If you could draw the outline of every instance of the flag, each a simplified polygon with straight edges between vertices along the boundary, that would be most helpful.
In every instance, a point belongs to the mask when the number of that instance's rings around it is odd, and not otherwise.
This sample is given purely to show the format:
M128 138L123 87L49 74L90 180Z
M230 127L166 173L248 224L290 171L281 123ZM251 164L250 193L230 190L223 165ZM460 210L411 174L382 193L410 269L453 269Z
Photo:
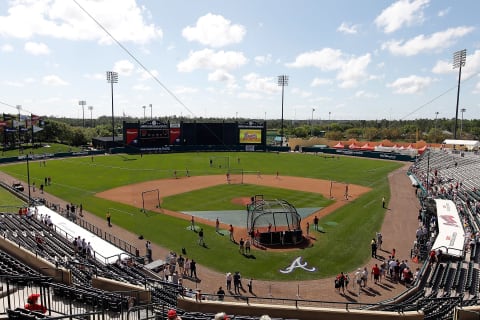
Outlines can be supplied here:
M34 125L33 128L33 133L36 133L41 131L44 130L44 129Z

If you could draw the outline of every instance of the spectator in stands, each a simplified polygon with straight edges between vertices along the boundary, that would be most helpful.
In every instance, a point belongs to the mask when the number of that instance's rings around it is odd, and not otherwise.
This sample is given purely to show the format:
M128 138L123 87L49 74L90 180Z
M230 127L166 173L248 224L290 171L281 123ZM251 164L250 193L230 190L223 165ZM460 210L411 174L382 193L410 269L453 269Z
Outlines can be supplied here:
M225 293L225 292L222 287L219 287L219 290L217 292L219 302L220 301L224 301Z
M230 320L230 317L224 312L220 312L216 314L215 313L214 320Z
M35 311L45 313L47 312L47 309L42 305L37 303L38 299L40 296L40 294L36 293L34 293L29 296L27 300L27 304L25 304L24 308L31 311Z
M182 320L180 316L177 315L176 310L172 309L171 309L167 312L167 316L168 320Z

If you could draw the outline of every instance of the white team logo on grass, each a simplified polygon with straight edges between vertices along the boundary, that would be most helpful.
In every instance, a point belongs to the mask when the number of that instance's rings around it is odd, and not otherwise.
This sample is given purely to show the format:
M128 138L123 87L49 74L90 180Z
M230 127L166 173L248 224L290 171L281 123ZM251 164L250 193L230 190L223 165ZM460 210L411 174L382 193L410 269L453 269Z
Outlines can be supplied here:
M308 264L307 262L301 263L302 257L297 257L291 264L291 265L283 270L279 270L280 272L285 274L290 273L296 268L300 268L306 270L304 271L312 272L316 271L316 268L314 267L308 268L307 265Z

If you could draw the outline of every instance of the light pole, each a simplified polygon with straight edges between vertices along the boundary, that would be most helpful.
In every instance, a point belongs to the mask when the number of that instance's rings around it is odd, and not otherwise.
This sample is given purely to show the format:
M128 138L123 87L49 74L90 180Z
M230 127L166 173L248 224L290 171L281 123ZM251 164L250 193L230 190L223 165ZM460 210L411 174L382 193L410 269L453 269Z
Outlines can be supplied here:
M150 119L153 120L153 109L152 104L149 104L151 116Z
M328 112L329 116L328 121L329 119L328 123L328 127L327 131L331 130L330 129L330 122L331 112Z
M77 103L82 107L82 117L83 121L82 124L83 122L83 127L85 127L85 119L84 108L86 104L86 101L85 100L81 100Z
M454 53L453 58L453 69L459 68L458 85L457 90L456 111L455 121L454 132L454 139L457 139L457 132L458 118L459 96L460 92L461 74L462 67L465 66L466 58L466 49L464 49Z
M311 135L313 138L313 120L315 108L312 108L311 124Z
M145 109L146 111L146 106L144 106L146 105L142 106L143 110L144 120L146 120L146 116Z
M18 119L17 123L18 129L18 139L19 151L20 153L21 145L21 131L20 126L21 110L22 106L20 105L16 105L16 107L18 111Z
M91 118L91 126L93 129L93 118L92 114L93 106L88 106L89 112L90 110Z
M437 119L439 112L437 112L439 111L435 112L435 117L434 132L436 138L437 132Z
M461 123L460 134L460 138L462 138L463 134L463 115L465 111L466 113L466 110L467 109L463 108L460 110L462 115L461 118Z
M290 78L286 75L281 75L279 76L278 77L278 85L282 87L282 94L281 113L281 132L280 130L281 138L281 146L283 146L284 134L284 121L283 117L284 111L284 87L287 86L288 86L288 78Z
M116 72L111 71L107 71L106 74L107 79L107 83L110 83L111 85L111 97L112 117L112 148L114 147L115 141L115 133L114 114L114 109L113 90L113 85L114 83L118 83L118 73Z

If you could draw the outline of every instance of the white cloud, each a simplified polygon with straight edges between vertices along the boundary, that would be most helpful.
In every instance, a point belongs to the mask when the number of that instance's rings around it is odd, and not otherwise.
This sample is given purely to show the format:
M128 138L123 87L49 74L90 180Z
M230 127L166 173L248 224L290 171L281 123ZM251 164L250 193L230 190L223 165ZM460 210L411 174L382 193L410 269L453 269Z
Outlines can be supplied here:
M354 34L358 33L358 31L359 25L354 25L346 22L342 22L340 26L337 28L337 32L338 31L345 34Z
M462 78L465 79L470 77L480 72L480 50L476 50L473 54L466 56L466 60L465 65L462 69ZM458 69L453 69L453 61L451 60L449 61L441 60L436 63L436 65L432 68L432 72L436 74L449 74L458 73Z
M246 99L258 100L263 99L263 96L261 94L252 92L242 92L237 95L239 98Z
M182 34L188 41L196 41L204 45L210 46L215 48L241 42L246 33L245 27L237 24L232 25L230 20L225 19L223 16L209 13L198 19L196 25L193 27L188 26L183 29Z
M29 53L33 55L47 55L51 52L50 51L47 45L43 43L30 42L26 42L24 46L24 50Z
M126 76L130 76L134 70L135 68L133 64L130 61L126 60L121 60L114 63L113 71L117 72L120 75Z
M218 69L208 75L208 80L210 81L227 82L234 81L234 76L230 74L224 70Z
M268 54L264 56L258 56L254 57L255 64L258 66L264 65L268 64L272 62L272 55L270 54Z
M349 88L354 87L361 81L369 78L366 70L371 60L371 56L369 53L364 55L357 58L352 58L345 63L342 67L340 71L337 75L337 79L341 81L339 86L343 88Z
M451 28L444 31L433 33L431 36L419 35L405 42L393 40L385 43L382 45L382 49L389 50L392 54L397 55L412 56L427 51L439 51L454 45L457 39L466 35L475 29L472 27L459 27L455 28Z
M473 91L473 93L478 94L480 94L480 81L478 82L477 83Z
M249 91L264 93L270 94L277 93L280 89L277 83L276 78L272 77L266 77L262 78L257 73L251 73L244 76L243 78L246 82L245 88Z
M44 76L42 80L42 84L49 86L64 86L68 85L68 82L65 81L58 76L56 75L46 75L48 76Z
M398 79L391 83L386 86L394 89L394 93L403 94L412 94L420 92L427 87L435 80L429 77L421 77L414 75L410 75L412 76L402 78L398 78Z
M399 29L405 25L410 26L416 24L422 23L424 20L423 10L428 6L430 0L399 0L383 10L381 14L375 18L375 23L377 27L382 28L385 33L391 33Z
M221 69L228 70L235 69L247 63L247 58L241 52L227 51L220 51L216 52L210 49L204 49L200 51L190 52L188 58L177 65L177 70L181 72L191 72L197 69L207 69L212 70Z
M290 67L316 67L323 71L337 71L336 79L340 81L339 86L343 88L355 87L359 81L370 78L369 77L366 70L371 60L371 56L369 53L359 57L345 55L342 51L329 48L325 48L319 51L309 52L298 55L293 63L287 63L286 65Z
M287 63L286 66L299 68L304 67L316 67L324 71L329 71L339 69L343 63L343 54L341 50L328 48L325 48L319 51L312 51L304 53L298 55L293 63Z
M314 78L311 83L310 86L312 87L316 87L326 85L332 84L334 82L330 79L320 78Z
M437 15L439 16L437 17L442 17L446 16L449 12L451 8L449 7L443 10L440 10Z
M12 52L14 51L14 47L12 45L8 44L5 44L1 46L0 49L1 52Z
M72 2L60 0L18 0L9 2L8 15L0 17L0 35L17 38L27 39L37 35L70 40L95 40L106 45L113 43L110 37L103 31L76 5ZM145 7L139 7L135 0L125 0L121 1L113 0L84 0L80 4L96 19L119 41L128 41L143 44L163 36L162 30L152 24L146 24L143 16L149 14Z

